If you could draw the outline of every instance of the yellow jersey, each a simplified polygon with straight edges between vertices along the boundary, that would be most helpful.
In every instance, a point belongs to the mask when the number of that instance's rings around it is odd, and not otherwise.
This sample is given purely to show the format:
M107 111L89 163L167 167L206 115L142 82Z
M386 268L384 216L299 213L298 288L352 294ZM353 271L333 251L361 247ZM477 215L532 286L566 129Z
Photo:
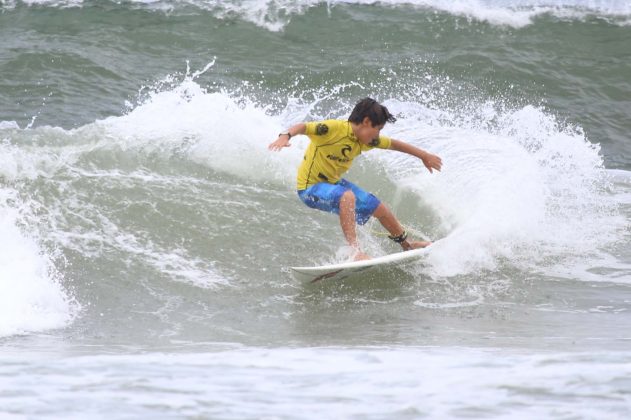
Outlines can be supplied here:
M361 144L355 136L350 122L342 120L328 120L317 122L306 122L306 134L310 139L310 143L305 153L304 158L298 170L297 187L299 191L321 182L325 182L333 184L337 183L341 177L351 166L353 159L363 152L374 148L389 149L391 145L391 138L381 135L368 145Z

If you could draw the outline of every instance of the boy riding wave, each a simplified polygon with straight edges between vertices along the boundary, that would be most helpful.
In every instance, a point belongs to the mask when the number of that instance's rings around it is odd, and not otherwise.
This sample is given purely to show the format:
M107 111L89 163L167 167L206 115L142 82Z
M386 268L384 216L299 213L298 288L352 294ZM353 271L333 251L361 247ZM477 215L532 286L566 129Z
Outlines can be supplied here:
M347 120L331 120L298 123L279 135L277 139L268 146L271 151L278 151L290 146L291 137L304 134L311 140L298 171L297 182L298 197L309 207L339 215L341 227L346 240L353 249L355 261L371 258L362 252L356 233L356 224L364 225L371 216L375 216L390 234L389 238L400 244L404 250L427 247L431 242L424 241L412 241L391 210L372 194L341 177L351 166L354 159L362 153L377 148L399 151L419 158L430 172L441 169L442 161L439 157L412 145L380 134L387 122L393 123L397 120L385 107L369 97L358 102Z

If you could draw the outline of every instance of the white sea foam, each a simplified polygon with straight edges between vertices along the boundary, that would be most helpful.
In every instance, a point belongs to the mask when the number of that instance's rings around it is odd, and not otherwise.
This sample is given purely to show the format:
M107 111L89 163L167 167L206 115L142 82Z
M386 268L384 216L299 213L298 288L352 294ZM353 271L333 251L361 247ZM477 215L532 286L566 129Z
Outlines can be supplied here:
M629 224L618 212L617 198L612 194L598 146L588 142L581 130L559 124L553 116L538 108L529 106L513 111L481 110L477 117L465 122L457 115L445 112L436 117L427 112L420 118L402 118L387 130L397 138L406 139L441 156L444 162L442 173L431 175L405 156L379 155L392 177L413 191L440 216L441 225L438 231L446 238L435 245L429 259L436 273L442 275L455 275L483 269L493 270L501 260L509 259L511 263L530 269L545 266L545 261L568 257L595 258L598 250L608 247L620 237ZM405 112L406 108L419 105L391 101L391 108L396 112Z
M555 352L537 353L496 349L391 347L387 348L279 348L273 349L241 348L205 353L170 354L144 353L133 355L94 355L54 359L20 355L4 356L0 365L0 387L12 391L0 394L0 404L11 412L26 416L73 417L107 417L132 416L142 418L170 417L235 418L299 418L310 419L333 418L556 418L561 412L565 417L623 419L631 415L628 391L631 366L628 353L602 351L598 353Z
M0 121L0 130L13 129L18 129L20 128L17 122L13 121Z
M58 171L73 163L79 155L85 151L82 145L67 147L51 145L33 147L28 144L20 144L10 140L10 135L0 141L0 154L3 158L0 168L0 175L8 180L29 179L34 179L38 177L51 177ZM71 133L59 128L41 127L36 132L52 139L60 137L68 139L72 137ZM26 137L27 130L12 130L13 132Z
M100 185L119 185L123 188L132 188L139 183L159 186L172 185L176 188L191 186L191 179L176 177L166 177L140 171L129 173L125 170L98 170L93 165L84 166L78 160L92 153L109 152L113 149L134 150L140 155L162 153L168 157L191 144L190 129L200 128L199 133L207 134L203 122L198 126L189 119L178 126L167 116L172 112L177 114L179 102L171 103L171 93L164 93L157 102L150 101L147 108L141 106L133 116L114 117L73 130L51 127L41 127L21 130L13 124L6 124L0 136L0 151L4 158L0 167L0 177L9 182L16 182L27 190L29 182L46 179L52 190L69 194L60 199L35 196L27 205L21 205L27 215L20 220L32 229L38 218L32 215L32 209L42 205L41 214L45 214L49 228L44 234L46 238L62 248L96 259L104 249L120 251L128 263L133 264L139 260L176 280L206 288L228 284L227 279L215 270L211 261L202 261L177 245L162 247L146 238L142 232L127 231L110 218L108 208L101 208L79 191L73 191L75 179L101 179ZM4 209L5 246L9 248L14 241L25 244L5 254L12 265L7 267L6 277L1 280L7 285L28 266L29 282L51 282L51 288L59 288L60 299L67 299L66 319L72 318L74 311L53 273L54 267L45 254L38 255L37 244L14 228L17 213L7 204ZM27 293L33 290L25 282L23 310L34 307L45 313L54 311L38 301L40 295L34 294L32 298L36 303L29 302ZM187 155L193 160L213 160L213 156L192 151ZM238 159L217 159L219 169L230 164ZM59 317L48 316L48 325L60 326ZM12 330L9 324L0 327L1 331L19 331L20 323ZM36 324L25 317L25 331ZM19 305L20 299L10 299L14 295L7 293L4 297ZM230 111L225 114L215 115L215 120L228 116ZM50 292L51 300L51 305L55 305L55 295ZM203 102L198 114L205 114ZM30 251L33 263L25 257ZM254 172L253 167L246 165L248 171ZM154 119L147 115L158 112ZM171 105L160 110L165 102ZM232 151L230 156L237 156L238 152ZM215 103L220 107L226 102ZM44 295L46 289L39 287Z
M409 4L433 9L449 13L456 16L463 16L477 21L486 22L495 25L508 26L518 28L532 24L535 18L544 15L550 15L558 18L572 20L581 20L589 16L598 16L606 18L624 18L631 15L631 6L627 1L614 1L574 0L570 1L560 0L513 0L509 1L497 0L452 1L448 2L437 0L411 0L407 1L385 0L376 3L397 6L403 4Z
M18 228L19 213L15 206L19 201L14 191L3 188L0 192L0 270L0 336L42 331L65 326L71 322L79 309L60 283L60 279L50 259L39 247L35 240Z
M581 20L590 16L594 16L606 19L616 24L627 25L631 16L631 5L625 0L481 0L444 2L439 0L329 0L325 3L330 10L339 5L377 5L389 7L412 7L425 8L496 25L519 28L531 24L538 16L549 15L568 20ZM174 1L170 0L133 0L128 3L138 7L145 7L155 10L171 13L180 7L191 6L212 12L217 18L224 19L237 17L272 31L279 31L285 28L294 16L298 16L317 6L321 6L324 2L320 0L297 1L293 0L245 0L241 1L199 0ZM63 8L84 6L85 0L22 0L23 4ZM18 2L10 0L5 0L1 3L8 7L14 7Z
M162 153L167 155L178 154L187 156L192 160L222 172L256 181L271 181L293 186L296 164L302 155L300 146L289 147L282 155L269 153L267 147L284 127L281 118L268 116L264 110L244 98L235 98L224 92L208 92L189 77L172 89L152 93L146 101L124 116L108 118L97 123L109 136L107 147L115 145L120 148Z

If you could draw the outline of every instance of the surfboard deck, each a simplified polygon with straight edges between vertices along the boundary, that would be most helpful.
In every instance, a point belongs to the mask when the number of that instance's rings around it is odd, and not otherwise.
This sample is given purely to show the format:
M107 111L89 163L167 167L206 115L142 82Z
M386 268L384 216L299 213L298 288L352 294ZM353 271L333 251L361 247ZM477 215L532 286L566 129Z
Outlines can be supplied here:
M418 249L400 252L366 260L333 264L321 266L290 267L292 274L294 278L304 283L311 284L326 281L331 281L340 280L361 274L376 270L382 270L390 267L403 265L420 259L427 254L427 248Z

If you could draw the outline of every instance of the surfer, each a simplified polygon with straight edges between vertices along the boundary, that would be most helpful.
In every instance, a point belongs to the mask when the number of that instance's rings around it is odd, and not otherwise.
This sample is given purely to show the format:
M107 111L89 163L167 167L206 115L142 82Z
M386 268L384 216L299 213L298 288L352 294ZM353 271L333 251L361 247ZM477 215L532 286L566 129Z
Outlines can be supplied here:
M390 234L389 238L400 245L405 250L427 247L431 242L410 240L408 235L391 210L376 197L341 177L351 167L353 159L362 153L374 148L389 149L405 153L419 158L432 174L434 169L440 171L442 164L441 158L407 143L379 134L387 122L394 123L396 119L385 106L370 98L364 98L356 104L347 121L341 120L330 120L298 123L278 135L277 139L268 146L271 151L278 151L290 146L290 141L294 136L305 134L310 138L310 142L298 171L297 182L298 197L309 207L339 215L341 227L346 240L353 249L355 261L371 258L362 252L356 233L356 223L363 226L372 215L377 218L383 226Z

